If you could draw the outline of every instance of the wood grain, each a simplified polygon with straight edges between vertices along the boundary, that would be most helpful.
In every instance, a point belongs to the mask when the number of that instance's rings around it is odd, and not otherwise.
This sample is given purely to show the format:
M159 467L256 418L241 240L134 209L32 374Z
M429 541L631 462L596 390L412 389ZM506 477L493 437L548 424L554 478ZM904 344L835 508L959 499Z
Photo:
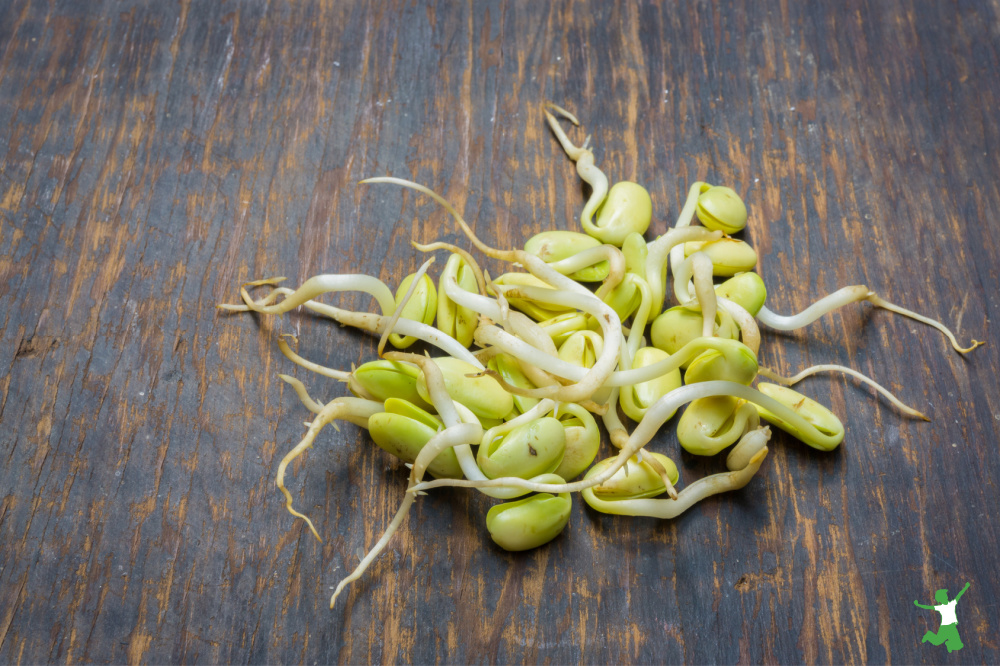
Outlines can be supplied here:
M300 2L87 2L10 0L0 7L0 663L69 662L942 662L947 653L919 641L938 619L912 603L973 583L957 609L965 649L950 660L1000 662L997 488L1000 471L997 314L1000 282L1000 6L986 1L594 3ZM813 363L842 362L875 377L934 419L930 424L909 420L850 380L816 376L802 386L848 422L846 443L828 455L778 435L762 473L745 490L702 503L671 523L598 515L576 501L569 530L550 546L519 555L499 551L485 532L486 498L457 490L423 497L387 552L332 613L325 608L331 588L378 537L402 498L406 472L351 426L328 432L294 469L290 487L326 539L320 544L286 514L273 480L278 460L299 439L307 412L276 373L296 373L321 400L344 393L343 386L299 371L276 352L277 333L296 333L302 355L341 369L375 357L375 340L302 314L260 319L218 313L215 304L236 301L241 281L282 274L297 283L319 272L367 272L393 284L420 263L410 239L462 241L449 220L430 200L387 186L357 186L363 177L388 174L419 180L447 196L487 241L510 248L541 229L573 228L586 193L542 120L540 104L550 99L577 111L611 180L638 179L654 196L654 235L672 224L690 182L701 178L735 187L752 211L746 238L759 250L771 308L784 314L846 284L865 283L888 299L950 323L964 339L987 339L987 346L961 358L936 332L867 306L849 307L799 332L765 335L761 361L789 373ZM680 453L668 428L655 446L677 459L686 483L720 467ZM367 309L368 298L345 296L340 302Z

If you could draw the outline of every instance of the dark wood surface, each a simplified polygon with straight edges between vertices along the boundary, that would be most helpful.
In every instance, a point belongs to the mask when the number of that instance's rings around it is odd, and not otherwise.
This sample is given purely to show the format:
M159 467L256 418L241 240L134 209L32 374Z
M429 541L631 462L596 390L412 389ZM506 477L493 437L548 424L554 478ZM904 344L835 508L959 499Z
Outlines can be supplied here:
M84 2L0 2L0 662L940 662L1000 662L998 329L1000 253L1000 9L996 2L924 2L548 3ZM322 399L344 394L343 386L296 369L276 351L277 333L299 334L301 354L342 369L375 357L374 339L301 314L270 318L220 315L214 305L237 300L240 281L282 274L297 282L320 272L369 272L392 284L421 263L409 240L460 240L449 220L430 201L387 186L357 186L362 177L389 174L425 182L453 201L485 239L508 248L547 228L573 228L586 193L543 121L539 106L549 99L576 110L609 177L644 182L654 198L653 237L674 221L687 188L697 178L733 186L752 211L747 238L759 251L771 309L788 313L841 286L860 283L989 344L963 359L935 331L866 306L852 306L792 335L765 333L762 362L789 372L813 363L841 362L875 377L934 420L908 420L868 390L840 377L811 377L801 387L845 419L848 434L840 450L822 454L778 434L763 470L744 491L708 500L671 522L597 515L577 500L565 535L547 547L517 555L498 550L484 528L488 499L466 491L435 492L421 500L388 551L331 613L326 606L331 589L381 533L402 498L406 472L351 425L327 432L293 471L290 487L326 539L322 545L286 513L273 481L277 464L311 417L276 373L295 373ZM964 650L952 655L919 641L938 615L913 607L968 581L972 586L957 607ZM686 483L720 467L679 452L670 427L654 446L677 459ZM335 299L364 310L369 298Z

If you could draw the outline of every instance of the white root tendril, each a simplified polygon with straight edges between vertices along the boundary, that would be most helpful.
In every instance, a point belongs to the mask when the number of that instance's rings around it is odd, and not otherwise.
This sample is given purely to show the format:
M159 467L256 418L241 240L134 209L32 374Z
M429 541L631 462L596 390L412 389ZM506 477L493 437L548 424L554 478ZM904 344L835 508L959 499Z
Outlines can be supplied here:
M607 177L595 164L595 158L593 152L589 149L590 137L588 136L582 146L578 147L572 143L554 116L548 110L544 110L547 122L569 158L576 163L577 172L581 179L591 187L592 192L580 216L581 225L588 234L598 236L601 230L592 221L594 215L607 196L609 185ZM577 124L575 117L564 110L553 105L546 105Z
M366 275L340 274L328 274L311 277L297 289L289 293L284 291L286 298L277 304L260 305L249 297L246 287L272 284L285 278L251 282L241 286L240 292L246 307L253 311L265 314L278 314L287 312L323 294L336 292L357 291L370 294L376 299L383 313L390 313L395 310L395 302L392 293L386 285L376 278ZM221 309L231 309L231 306L217 306Z
M426 468L436 455L447 448L474 443L481 435L481 426L469 424L460 424L448 428L432 437L421 451L410 473L409 489L413 488L415 483L419 483ZM330 600L330 609L334 608L337 599L346 586L361 577L373 561L378 557L407 516L418 493L409 491L405 494L401 505L383 535L351 573L339 582Z
M279 464L277 472L277 486L286 499L286 508L292 515L304 520L317 540L323 542L311 520L305 515L293 509L293 499L290 493L284 485L284 477L287 466L307 449L311 447L316 437L325 426L340 418L366 423L368 417L383 410L383 403L357 398L345 398L336 399L325 405L314 420L309 424L308 431L300 442L290 451L286 454Z
M282 334L278 339L277 343L279 348L283 355L294 363L302 367L324 376L342 381L346 381L350 378L351 373L319 365L302 357L292 350L287 340L290 339L297 343L297 339L294 335L288 334Z
M861 373L845 366L834 364L824 364L808 367L792 377L783 376L768 368L764 367L759 368L760 375L785 386L792 386L807 377L823 372L838 372L857 379L873 388L904 414L927 421L932 420L921 412L907 405L886 389L872 379Z
M283 374L278 374L279 378L292 387L300 400L306 408L313 412L318 414L322 412L324 405L313 399L309 394L304 384L296 378Z
M771 328L783 331L792 331L809 325L824 315L851 303L868 300L873 306L888 310L936 328L946 336L955 350L963 355L986 343L974 339L969 347L961 346L950 329L940 322L901 307L883 299L863 285L845 287L818 300L801 312L791 316L780 316L763 306L757 316L760 321Z

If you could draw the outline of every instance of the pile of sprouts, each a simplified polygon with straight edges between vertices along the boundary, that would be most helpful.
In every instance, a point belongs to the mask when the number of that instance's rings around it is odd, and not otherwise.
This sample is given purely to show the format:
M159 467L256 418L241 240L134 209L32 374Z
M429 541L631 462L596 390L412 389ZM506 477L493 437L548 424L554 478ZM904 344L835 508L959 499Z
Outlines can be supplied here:
M361 183L396 184L431 197L449 213L477 252L510 266L510 271L491 279L468 250L442 242L412 245L422 253L449 252L436 284L427 273L434 257L400 281L395 293L375 276L318 274L294 290L277 285L283 278L257 280L241 286L242 305L219 305L224 311L280 314L299 307L378 336L378 358L345 372L300 357L283 335L277 346L293 363L346 384L352 395L322 403L312 398L300 380L280 374L315 415L301 441L284 456L277 468L277 483L289 511L321 539L310 518L295 509L284 479L288 465L307 450L326 426L342 419L367 429L375 444L405 462L410 471L404 501L381 537L332 594L331 608L346 585L359 578L385 547L418 497L439 486L471 488L500 501L486 513L486 527L495 543L511 552L536 548L556 538L569 522L574 492L596 511L619 515L673 518L707 497L747 486L768 455L769 423L814 448L830 452L844 440L844 424L828 408L789 387L808 375L826 371L843 372L871 386L906 416L927 419L871 379L840 365L816 365L788 378L758 364L760 325L782 331L796 330L847 304L865 301L940 329L957 352L966 353L982 343L962 348L945 325L885 301L864 286L844 287L793 316L779 316L765 306L766 286L755 270L758 256L748 242L732 237L747 226L747 207L732 188L694 182L674 227L650 242L644 239L653 215L648 190L630 181L610 185L588 144L574 145L553 113L579 125L573 114L549 103L544 111L550 128L591 192L579 219L585 233L559 230L535 234L521 249L501 250L483 243L448 201L423 185L394 177L371 178ZM728 450L724 470L678 488L678 468L668 456L646 448L681 407L675 428L678 444L692 455L714 456ZM373 296L380 312L355 312L323 303L316 298L332 292L363 292ZM602 444L601 422L614 454L595 463ZM403 351L419 340L435 350L434 356ZM254 300L248 288L270 286L268 294ZM669 291L677 305L663 309Z

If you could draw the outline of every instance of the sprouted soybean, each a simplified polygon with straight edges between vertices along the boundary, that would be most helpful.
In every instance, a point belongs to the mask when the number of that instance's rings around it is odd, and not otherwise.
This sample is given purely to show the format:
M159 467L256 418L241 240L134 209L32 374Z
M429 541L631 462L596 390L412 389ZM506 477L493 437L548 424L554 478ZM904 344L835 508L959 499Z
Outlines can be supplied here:
M386 530L353 571L337 585L330 607L349 583L360 577L402 524L417 496L438 487L471 487L494 499L515 501L494 505L484 517L485 528L494 542L509 551L541 546L561 534L571 515L572 494L579 493L591 508L608 514L673 518L708 496L745 487L766 460L770 432L764 420L814 448L829 451L843 442L846 427L828 408L788 387L817 372L841 372L869 385L908 417L928 419L870 378L842 365L816 365L790 377L757 365L762 325L782 331L796 330L849 303L865 301L940 329L958 352L968 353L982 342L963 348L945 325L881 299L865 286L844 287L794 316L778 316L765 306L766 289L755 269L759 256L747 242L730 237L748 224L747 208L733 188L694 182L674 227L647 243L652 207L648 192L637 183L619 182L609 189L607 176L596 166L589 139L575 146L550 110L578 125L574 115L549 103L544 112L550 128L591 192L579 218L585 232L547 231L528 239L523 249L498 250L481 241L453 206L430 188L398 177L369 178L362 184L394 184L425 194L442 206L477 250L516 269L491 280L468 250L431 239L412 240L419 252L450 252L437 284L426 274L433 257L393 289L376 278L364 275L318 275L294 289L278 286L285 278L254 280L239 287L243 304L218 306L225 311L280 315L302 305L314 313L378 336L378 358L349 371L328 368L293 351L294 336L279 336L278 348L293 364L344 383L352 394L323 403L313 398L300 380L281 374L313 417L304 436L279 462L276 479L287 509L322 540L310 518L295 509L285 479L288 466L311 446L325 426L341 419L368 429L374 442L410 467L405 498ZM671 458L647 448L667 421L686 404L677 426L677 440L689 453L712 456L728 449L725 470L676 489L678 472ZM373 295L380 313L349 311L315 300L324 294L350 291ZM602 440L595 416L600 418L617 453L593 465ZM419 340L434 348L437 357L385 350L387 344L402 350ZM263 298L251 299L249 288L273 287ZM678 304L664 311L664 296L672 291Z

